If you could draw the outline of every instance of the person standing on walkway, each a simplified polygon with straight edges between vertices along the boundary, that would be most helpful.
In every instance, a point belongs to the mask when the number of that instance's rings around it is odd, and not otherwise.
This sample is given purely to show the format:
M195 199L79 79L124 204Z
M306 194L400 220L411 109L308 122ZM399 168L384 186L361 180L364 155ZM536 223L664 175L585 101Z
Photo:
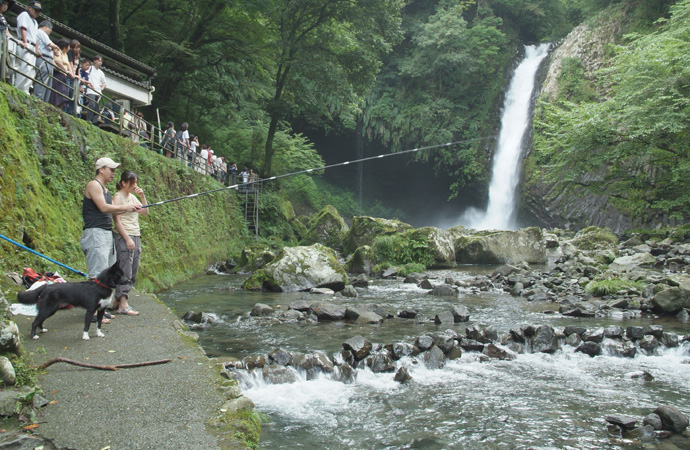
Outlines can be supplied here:
M17 72L14 86L28 94L33 81L28 77L35 77L35 72L36 54L40 53L37 45L38 25L36 19L39 15L42 9L40 2L36 1L30 1L27 10L19 14L16 27L17 35L17 39L21 41L20 48L17 48Z
M113 265L117 261L113 243L112 222L112 216L130 212L138 212L142 209L136 205L113 205L111 194L104 185L113 180L115 169L121 165L109 158L105 157L99 159L96 163L96 175L94 179L87 183L84 194L82 209L84 226L80 244L87 261L89 278L94 278L103 270Z
M45 20L40 23L37 40L40 56L36 61L37 68L36 77L37 82L34 86L33 95L47 103L50 102L52 92L50 88L53 88L53 76L54 68L53 64L54 54L59 50L58 46L51 41L49 37L52 31L53 27L50 21Z
M98 55L93 58L93 62L89 72L88 80L91 83L87 90L86 108L88 108L86 114L86 120L91 122L97 125L100 119L99 112L100 114L99 102L102 92L106 87L107 83L103 72L100 68L103 62L103 57Z
M149 208L141 209L140 213L134 212L129 212L114 216L115 227L116 231L115 238L115 245L117 253L117 260L127 280L125 284L118 284L115 291L115 300L113 306L117 308L118 313L128 315L139 315L128 303L129 293L135 283L140 261L141 249L141 233L139 223L139 215L149 215ZM138 207L147 203L143 190L137 185L138 177L133 171L125 170L121 175L120 181L116 185L118 190L113 199L113 205L134 205ZM138 195L140 200L134 194Z

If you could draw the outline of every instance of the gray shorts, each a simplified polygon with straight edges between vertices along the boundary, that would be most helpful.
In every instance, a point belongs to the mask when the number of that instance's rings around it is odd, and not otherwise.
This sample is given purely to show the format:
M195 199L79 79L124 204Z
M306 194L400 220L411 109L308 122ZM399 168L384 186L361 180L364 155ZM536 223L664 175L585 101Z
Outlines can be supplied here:
M99 228L88 228L83 231L80 242L82 250L86 257L89 278L95 278L104 270L113 265L116 261L116 254L114 244L112 231Z

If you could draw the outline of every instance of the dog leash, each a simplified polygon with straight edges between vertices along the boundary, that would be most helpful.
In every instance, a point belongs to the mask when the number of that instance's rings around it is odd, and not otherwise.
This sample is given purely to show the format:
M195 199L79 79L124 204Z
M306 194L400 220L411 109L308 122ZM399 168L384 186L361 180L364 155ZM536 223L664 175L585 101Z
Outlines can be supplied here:
M42 254L19 243L1 234L0 233L0 238L1 238L15 245L36 255L46 259L51 262L85 277L89 276L85 273L77 270L59 262L54 260L47 256Z
M105 288L110 289L114 289L114 287L111 287L106 285L100 281L96 278L93 279L93 280L95 284L96 284Z

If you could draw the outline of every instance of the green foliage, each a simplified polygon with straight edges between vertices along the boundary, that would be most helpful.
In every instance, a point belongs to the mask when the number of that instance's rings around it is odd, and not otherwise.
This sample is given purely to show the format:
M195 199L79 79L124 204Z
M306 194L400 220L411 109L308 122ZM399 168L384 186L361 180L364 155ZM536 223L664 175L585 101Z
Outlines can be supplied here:
M584 68L580 59L572 57L562 59L561 72L558 78L558 85L561 96L570 101L577 103L587 101L595 101L597 98L596 90L591 86L590 81L586 79Z
M18 357L15 355L10 355L9 357L15 371L15 387L20 388L25 386L32 387L37 386L37 369L32 365L28 359L28 356L22 356Z
M259 196L259 233L262 238L276 237L280 240L286 243L296 243L297 239L292 228L289 223L290 213L294 216L291 205L287 204L287 202L280 193L274 190L264 189Z
M558 182L567 190L584 190L585 194L604 194L609 196L612 204L631 216L644 222L661 213L676 218L686 218L690 213L690 150L687 145L687 137L690 130L690 23L690 1L681 0L671 8L670 17L648 31L641 30L626 37L628 43L614 47L615 55L608 66L595 75L600 80L597 90L608 93L603 101L579 98L572 102L561 99L551 103L541 103L534 125L534 143L535 173L548 182Z
M425 8L417 15L406 17L406 40L385 65L377 87L368 97L362 116L367 137L399 149L406 145L421 146L475 138L489 134L494 125L491 118L492 106L498 99L504 84L503 73L512 57L508 40L501 30L502 21L489 11L477 12L470 23L463 15L467 5L439 2L431 15ZM451 188L455 194L467 187L485 182L488 163L488 154L482 142L476 141L433 152L421 152L419 158L432 161L436 169L450 172L456 180Z
M398 269L398 275L405 277L413 273L423 273L427 268L424 264L416 263L409 263L402 266Z
M425 270L429 266L433 265L434 261L434 257L428 250L428 241L425 235L412 233L383 236L377 236L372 246L372 252L375 258L375 263L379 264L384 262L393 265L417 264L425 268L419 271Z
M244 410L233 413L224 413L219 420L213 427L216 432L222 436L230 435L245 448L254 449L259 449L259 444L262 424L270 422L270 417L267 415L251 409L252 410ZM236 448L233 444L232 448Z
M613 278L615 279L599 280L595 280L591 281L585 286L585 290L595 296L613 295L621 291L626 291L632 289L642 291L645 286L644 282L637 282L625 279Z

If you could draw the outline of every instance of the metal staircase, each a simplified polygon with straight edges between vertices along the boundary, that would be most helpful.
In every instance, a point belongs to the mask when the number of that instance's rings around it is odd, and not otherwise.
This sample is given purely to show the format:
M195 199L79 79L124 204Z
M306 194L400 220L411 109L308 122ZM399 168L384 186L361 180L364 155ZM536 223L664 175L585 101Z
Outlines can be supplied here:
M247 186L244 190L240 189L239 193L244 195L245 215L245 221L247 224L249 232L254 234L256 239L258 240L259 234L259 207L258 202L260 187L260 183L254 183Z

